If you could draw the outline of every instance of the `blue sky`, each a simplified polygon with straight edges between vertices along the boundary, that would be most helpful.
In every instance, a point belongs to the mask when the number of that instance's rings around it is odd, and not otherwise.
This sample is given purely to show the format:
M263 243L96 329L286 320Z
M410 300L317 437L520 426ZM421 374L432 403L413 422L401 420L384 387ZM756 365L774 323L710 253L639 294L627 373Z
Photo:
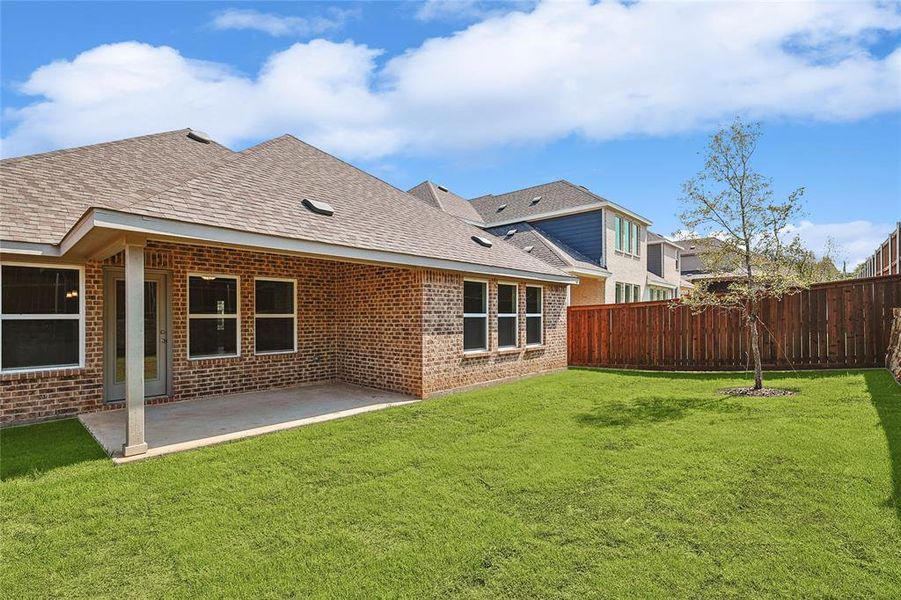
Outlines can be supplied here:
M424 3L78 3L2 2L2 134L4 155L16 155L189 126L204 130L236 150L288 131L406 189L428 177L469 198L563 178L579 183L654 220L656 230L667 235L681 228L676 215L681 183L700 169L706 136L737 114L763 122L765 132L756 167L773 178L780 193L805 185L808 214L797 230L814 250L832 235L851 263L865 257L901 216L901 20L897 6L858 3L751 4L480 3L435 1Z

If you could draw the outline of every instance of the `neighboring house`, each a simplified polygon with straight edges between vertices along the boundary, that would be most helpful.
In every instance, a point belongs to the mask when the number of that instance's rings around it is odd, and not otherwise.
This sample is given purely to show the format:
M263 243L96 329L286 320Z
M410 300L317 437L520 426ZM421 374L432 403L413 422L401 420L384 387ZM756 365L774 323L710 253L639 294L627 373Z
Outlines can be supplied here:
M422 397L464 386L566 366L566 295L573 276L414 197L293 137L283 136L236 153L189 129L1 161L0 247L2 302L0 306L1 423L18 423L128 405L128 455L143 452L143 403L159 402L320 382L343 381Z
M444 188L426 180L409 191L431 206L438 207L509 242L579 278L579 284L571 287L570 304L575 305L611 303L615 301L631 302L649 298L649 281L646 258L647 226L651 224L649 220L580 186L561 180L498 195L487 195L468 201Z
M705 264L704 253L716 249L723 243L714 237L705 237L680 240L672 242L680 249L680 269L683 281L682 288L682 294L693 286L702 283L712 291L724 291L728 288L728 284L736 278L742 276L741 269L736 269L729 273L720 273L713 275Z
M671 299L678 297L693 287L691 283L684 279L681 273L681 248L677 243L652 232L648 232L647 253L648 285L645 300L654 301Z
M858 277L870 277L897 274L901 273L901 220L896 225L895 230L882 243L872 255L865 260L862 268L858 272Z

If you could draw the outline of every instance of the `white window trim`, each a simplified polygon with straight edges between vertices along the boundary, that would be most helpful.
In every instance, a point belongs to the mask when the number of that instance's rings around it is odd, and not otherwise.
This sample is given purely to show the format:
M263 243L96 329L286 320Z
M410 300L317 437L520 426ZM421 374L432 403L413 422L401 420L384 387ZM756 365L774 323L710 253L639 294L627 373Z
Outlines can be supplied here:
M518 349L520 345L519 320L519 287L518 283L505 281L497 281L497 288L498 310L496 315L497 321L497 350L507 350ZM514 345L500 346L500 318L514 317L514 321L515 341ZM499 294L499 287L502 286L510 286L514 288L514 313L500 313Z
M544 321L543 317L544 297L544 286L532 285L526 285L526 311L525 315L526 319L526 347L536 347L544 345ZM540 313L528 313L528 288L535 288L540 290ZM528 321L529 317L540 317L540 326L539 330L540 338L538 342L528 343Z
M485 342L485 347L481 348L465 349L465 341L463 355L479 354L483 354L490 351L490 343L488 323L488 317L490 310L490 298L488 280L464 278L464 291L466 282L482 284L485 291L484 313L463 313L464 323L466 318L484 318ZM462 300L465 306L465 291L464 292ZM463 337L465 338L465 332Z
M79 319L79 361L77 365L44 366L6 369L0 371L5 374L60 371L74 369L83 369L85 365L86 334L85 317L85 270L84 265L77 264L29 262L3 261L0 266L18 266L25 267L78 270L79 276L79 311L77 315L44 314L18 314L4 315L2 311L2 293L0 293L0 320L53 320L60 319L70 320ZM2 353L2 325L0 325L0 353ZM0 356L0 364L2 364L2 356Z
M265 277L254 277L254 355L261 356L297 353L298 346L297 342L298 330L297 316L298 308L297 296L298 292L297 279L289 278ZM261 352L256 350L257 335L256 322L257 318L291 318L293 321L293 346L291 350L285 350L265 351ZM289 282L293 285L292 292L293 313L275 314L258 314L257 309L256 286L257 281Z
M240 276L235 274L200 272L189 272L186 277L186 354L189 361L236 358L241 356L241 283ZM232 354L214 355L190 356L190 323L192 318L236 318L236 353ZM221 314L215 313L210 314L204 313L194 314L190 313L190 281L191 277L213 277L227 279L234 279L236 283L236 313Z
M614 224L614 252L621 255L637 258L641 257L641 232L642 224L620 215L614 215L614 219L620 219L620 236L616 236L615 221ZM634 252L632 247L626 247L627 237L630 246L634 245Z

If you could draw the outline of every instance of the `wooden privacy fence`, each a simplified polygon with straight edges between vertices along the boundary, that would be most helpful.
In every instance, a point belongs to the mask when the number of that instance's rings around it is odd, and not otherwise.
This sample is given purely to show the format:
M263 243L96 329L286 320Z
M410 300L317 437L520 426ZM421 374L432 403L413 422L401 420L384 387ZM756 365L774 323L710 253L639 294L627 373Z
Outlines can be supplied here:
M569 365L670 370L742 370L751 365L749 354L749 335L738 312L710 308L697 315L675 301L569 307L568 312ZM780 300L767 299L761 304L760 348L763 365L770 368L804 368L871 367L884 366L889 339L893 307L901 307L901 275L851 280L816 285Z

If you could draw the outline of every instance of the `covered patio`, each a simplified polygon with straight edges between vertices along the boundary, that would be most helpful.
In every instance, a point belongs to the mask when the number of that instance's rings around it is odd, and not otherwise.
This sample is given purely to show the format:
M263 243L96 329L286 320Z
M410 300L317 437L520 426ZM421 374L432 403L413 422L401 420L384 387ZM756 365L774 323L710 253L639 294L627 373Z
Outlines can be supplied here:
M144 439L147 446L146 452L134 455L123 454L126 432L127 409L104 411L80 415L80 420L116 463L121 463L239 439L411 403L418 401L408 396L344 383L333 383L227 395L144 407Z

